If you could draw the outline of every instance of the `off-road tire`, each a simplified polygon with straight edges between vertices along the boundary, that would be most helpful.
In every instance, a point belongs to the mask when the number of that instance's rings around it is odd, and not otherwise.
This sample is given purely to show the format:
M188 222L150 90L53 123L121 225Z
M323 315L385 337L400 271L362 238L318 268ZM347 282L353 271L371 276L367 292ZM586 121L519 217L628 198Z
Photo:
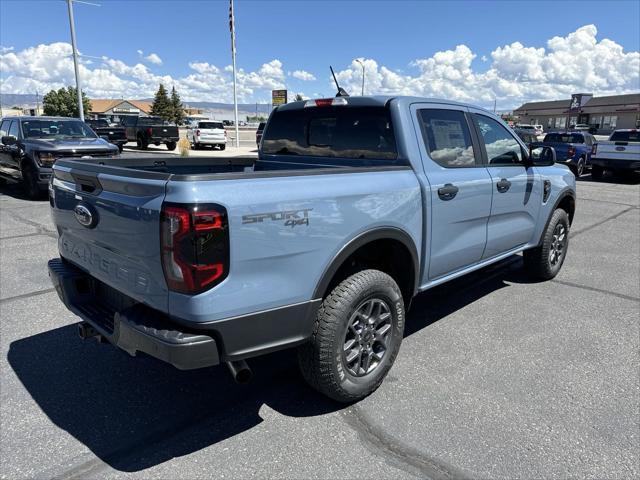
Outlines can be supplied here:
M137 139L137 145L139 149L143 150L147 150L148 148L148 140L146 139L142 136L138 136Z
M597 165L592 165L591 174L592 179L596 180L600 180L603 178L604 174L604 170L601 166Z
M532 278L540 280L549 280L555 277L560 270L566 257L569 245L569 235L570 229L568 213L562 209L556 209L553 213L544 233L541 245L535 248L527 250L523 252L524 263L525 269ZM564 233L565 237L561 255L556 264L552 264L551 257L556 229L561 224L564 228Z
M177 145L176 142L166 142L166 144L167 150L172 151L174 151L175 150Z
M324 299L318 311L311 340L298 348L298 357L300 369L304 378L314 389L335 400L347 403L359 400L369 395L379 387L392 365L398 353L403 336L405 317L403 297L397 284L389 275L377 270L364 270L350 276L333 289L331 293ZM366 302L373 299L385 301L389 309L391 326L387 348L382 358L373 370L360 376L354 376L346 367L343 352L348 327L357 309Z
M39 187L37 182L38 178L38 174L34 166L30 165L24 165L22 171L22 186L25 193L29 199L34 200L40 199L43 195L43 191Z

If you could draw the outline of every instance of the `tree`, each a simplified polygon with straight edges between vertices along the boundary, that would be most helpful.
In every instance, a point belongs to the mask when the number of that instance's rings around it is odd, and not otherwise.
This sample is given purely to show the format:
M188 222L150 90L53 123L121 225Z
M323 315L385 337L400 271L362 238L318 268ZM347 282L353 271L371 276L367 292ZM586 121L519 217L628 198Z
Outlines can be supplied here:
M155 95L153 103L151 109L151 115L156 116L168 121L172 119L172 109L171 102L168 97L167 92L163 84L160 84L158 90Z
M77 100L77 91L75 87L69 87L52 90L43 97L43 113L48 116L79 117L79 112ZM91 105L89 100L86 96L84 92L82 92L83 109L86 116L91 112Z
M176 91L175 86L172 89L170 102L171 104L172 116L171 120L177 125L183 123L185 117L184 108L179 95Z
M295 95L294 100L295 101L302 101L303 99L302 95L298 93L298 94Z

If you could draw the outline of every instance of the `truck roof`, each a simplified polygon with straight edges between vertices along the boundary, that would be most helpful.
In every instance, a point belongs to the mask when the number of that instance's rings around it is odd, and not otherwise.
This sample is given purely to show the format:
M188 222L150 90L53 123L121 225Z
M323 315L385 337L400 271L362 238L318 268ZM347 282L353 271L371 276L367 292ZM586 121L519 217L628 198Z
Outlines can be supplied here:
M75 120L79 121L81 119L74 117L48 116L33 116L23 115L20 116L3 117L2 120L8 119L17 120L53 120L62 121Z
M356 106L385 106L391 101L396 101L402 105L409 105L415 103L433 103L475 108L483 110L493 115L493 113L474 105L444 99L412 96L403 96L381 95L379 96L359 96L341 97L346 99L349 105ZM282 111L293 110L303 108L305 104L308 100L302 100L288 103L277 108L278 111Z

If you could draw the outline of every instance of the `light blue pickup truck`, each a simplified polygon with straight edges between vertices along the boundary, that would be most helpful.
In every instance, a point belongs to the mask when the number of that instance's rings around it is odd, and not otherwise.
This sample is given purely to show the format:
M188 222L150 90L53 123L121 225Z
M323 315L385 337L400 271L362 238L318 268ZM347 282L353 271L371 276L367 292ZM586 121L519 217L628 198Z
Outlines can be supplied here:
M297 347L303 377L317 390L339 401L350 402L363 398L379 386L395 360L403 337L405 314L415 294L522 251L527 270L538 279L550 279L558 273L566 256L571 222L575 211L575 177L565 165L554 165L555 153L550 146L531 151L493 114L471 106L447 101L405 97L338 97L290 103L274 110L265 128L258 159L244 157L65 160L57 161L49 191L53 218L58 231L60 257L49 261L50 277L63 303L83 321L78 325L81 337L104 339L133 355L142 352L186 370L226 363L237 381L246 381L252 375L245 359L284 348Z

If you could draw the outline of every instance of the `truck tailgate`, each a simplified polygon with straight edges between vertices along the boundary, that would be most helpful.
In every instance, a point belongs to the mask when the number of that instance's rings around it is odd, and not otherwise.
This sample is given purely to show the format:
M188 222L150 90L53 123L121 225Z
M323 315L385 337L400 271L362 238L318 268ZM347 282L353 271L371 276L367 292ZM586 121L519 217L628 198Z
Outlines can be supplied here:
M174 126L165 125L163 126L156 126L152 127L152 132L151 137L155 139L155 138L164 139L178 138L179 134L178 127Z
M59 250L62 257L86 271L95 278L134 299L162 311L167 311L167 288L161 264L160 245L160 215L162 203L165 196L166 175L159 172L144 172L73 162L59 161L54 166L54 176L50 189L50 199L53 219L59 234Z

